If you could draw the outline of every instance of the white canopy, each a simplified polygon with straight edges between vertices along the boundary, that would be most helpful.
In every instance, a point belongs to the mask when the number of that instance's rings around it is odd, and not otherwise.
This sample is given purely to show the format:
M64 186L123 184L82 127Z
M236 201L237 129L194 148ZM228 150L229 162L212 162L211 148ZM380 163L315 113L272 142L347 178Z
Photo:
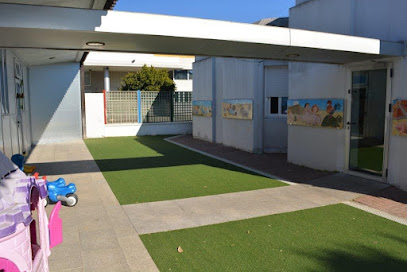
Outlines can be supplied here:
M104 51L173 54L218 56L303 61L312 62L335 63L340 64L405 55L405 45L401 43L383 41L374 39L294 29L212 20L138 13L56 7L4 4L0 4L0 47L7 48L33 48L84 51ZM105 45L101 47L87 46L87 42L100 42Z

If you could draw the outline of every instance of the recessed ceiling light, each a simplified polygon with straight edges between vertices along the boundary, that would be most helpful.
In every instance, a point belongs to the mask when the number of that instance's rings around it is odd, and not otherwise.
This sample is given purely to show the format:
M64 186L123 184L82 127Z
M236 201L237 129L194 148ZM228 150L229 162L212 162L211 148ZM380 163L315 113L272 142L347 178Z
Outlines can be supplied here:
M298 54L287 54L286 57L291 58L296 58L301 56Z
M94 47L101 47L105 45L105 43L101 42L94 41L90 42L87 42L86 45Z
M55 59L55 57L49 57L50 60Z

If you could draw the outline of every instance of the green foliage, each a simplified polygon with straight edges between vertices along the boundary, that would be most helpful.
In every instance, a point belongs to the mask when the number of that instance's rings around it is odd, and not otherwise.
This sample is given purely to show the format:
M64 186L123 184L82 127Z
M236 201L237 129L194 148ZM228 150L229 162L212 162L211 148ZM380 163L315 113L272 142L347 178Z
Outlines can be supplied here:
M125 91L129 90L134 91L138 90L147 91L175 91L175 84L168 74L167 70L154 68L153 66L149 67L144 65L141 70L135 73L129 73L122 79L121 86L120 90Z

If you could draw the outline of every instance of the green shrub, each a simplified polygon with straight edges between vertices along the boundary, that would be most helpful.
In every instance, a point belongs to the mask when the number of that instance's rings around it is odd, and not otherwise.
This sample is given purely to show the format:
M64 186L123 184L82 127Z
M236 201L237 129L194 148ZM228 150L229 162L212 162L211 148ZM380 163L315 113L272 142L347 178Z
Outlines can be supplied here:
M138 90L147 91L175 91L175 84L173 80L169 76L167 70L154 68L153 66L149 67L144 65L141 70L135 73L128 73L122 80L120 90L125 91L129 90L132 91Z

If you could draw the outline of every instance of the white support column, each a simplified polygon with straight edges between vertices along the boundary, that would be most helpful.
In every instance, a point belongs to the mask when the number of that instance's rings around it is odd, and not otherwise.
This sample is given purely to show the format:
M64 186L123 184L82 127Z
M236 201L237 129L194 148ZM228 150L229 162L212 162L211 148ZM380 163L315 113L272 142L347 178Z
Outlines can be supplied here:
M106 92L109 92L110 90L110 74L109 69L110 68L106 67L104 69L104 90L105 88Z

